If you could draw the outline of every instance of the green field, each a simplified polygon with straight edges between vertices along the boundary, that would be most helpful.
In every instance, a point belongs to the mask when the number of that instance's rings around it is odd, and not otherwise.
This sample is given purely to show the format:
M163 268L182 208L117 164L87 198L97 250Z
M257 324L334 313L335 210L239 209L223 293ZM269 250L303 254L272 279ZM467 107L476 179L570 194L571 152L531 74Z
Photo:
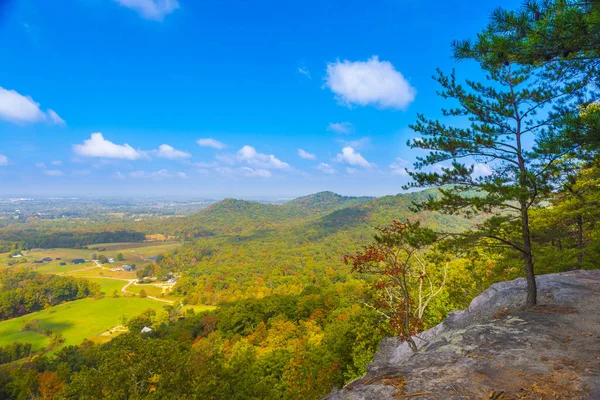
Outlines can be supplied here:
M161 297L161 294L163 294L163 288L149 284L143 284L137 285L133 284L128 287L127 290L132 293L136 293L139 294L141 290L145 291L147 295L157 297ZM175 297L165 294L164 298L167 300L171 300L175 298Z
M0 322L0 347L16 342L31 342L36 350L46 347L50 341L46 336L32 332L20 332L26 322L34 319L39 321L41 328L61 333L65 339L64 345L76 345L87 339L99 341L104 339L98 335L122 323L122 317L130 318L139 314L146 309L151 308L158 311L166 304L149 299L144 299L133 297L123 297L119 298L105 297L101 299L85 299L66 303L41 311L18 318Z
M130 318L138 315L148 307L160 311L167 303L125 294L120 290L127 284L127 280L136 278L136 272L110 271L110 268L127 263L141 267L149 263L145 258L155 256L178 247L180 243L171 241L150 243L117 243L92 246L107 247L106 251L100 252L89 249L48 249L32 252L23 252L29 263L17 264L18 267L31 267L42 273L62 274L87 278L100 284L104 297L100 299L85 299L66 303L35 313L18 318L0 322L0 347L15 342L30 342L36 351L49 346L49 338L41 334L21 330L25 323L34 319L38 321L41 328L61 333L65 339L64 345L76 345L87 339L95 341L109 341L110 336L98 336L122 323L122 317ZM90 259L93 252L115 258L118 253L123 253L125 261L99 267L93 262L76 265L69 263L74 258ZM162 288L151 285L130 285L127 291L138 294L143 288L149 296L162 297ZM32 264L31 261L45 257L62 258L43 264ZM8 253L0 254L0 268L7 267ZM214 308L209 306L188 306L198 312ZM173 296L165 296L164 300L178 300ZM115 291L119 294L118 298L111 297ZM61 267L60 262L68 263Z
M102 254L109 258L116 258L117 253L122 253L124 257L125 261L114 265L131 264L135 264L139 267L149 263L146 258L153 257L164 253L179 247L182 243L174 241L167 241L163 242L123 243L117 243L90 245L90 249L69 249L65 248L47 249L35 251L24 251L23 254L28 263L16 264L21 267L25 266L32 267L43 273L66 273L94 265L92 263L88 263L76 265L70 264L71 260L76 258L91 259L92 254ZM0 268L6 268L9 260L8 253L2 253L0 256ZM42 264L32 264L32 261L43 258L48 256L54 260L51 262ZM92 250L91 247L100 248L106 248L105 251ZM60 262L67 262L66 266L60 266ZM57 258L61 258L61 260L55 260Z
M86 278L91 280L91 281L99 283L101 287L102 292L108 297L112 296L114 291L118 291L119 295L123 295L121 290L128 282L124 280L116 279L110 279L98 277L87 276Z

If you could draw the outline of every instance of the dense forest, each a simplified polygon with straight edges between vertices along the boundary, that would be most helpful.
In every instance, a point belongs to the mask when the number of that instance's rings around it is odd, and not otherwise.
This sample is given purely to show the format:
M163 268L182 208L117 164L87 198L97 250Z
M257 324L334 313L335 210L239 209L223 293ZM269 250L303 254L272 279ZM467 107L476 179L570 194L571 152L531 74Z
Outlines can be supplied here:
M63 276L41 274L33 270L9 268L0 270L0 320L13 318L66 302L100 295L100 289L99 285L86 279Z
M11 226L0 229L0 252L6 252L20 250L26 250L36 248L82 248L88 245L102 243L135 242L142 242L145 238L145 234L141 232L120 230L102 231L95 232L86 227L84 231L79 232L75 231L63 231L55 229L42 230L16 226Z
M182 305L168 305L159 313L149 310L124 322L129 331L102 345L89 342L0 366L0 397L23 399L42 398L318 399L364 373L382 337L394 335L418 352L414 335L439 323L452 310L463 308L493 282L525 276L524 307L537 307L536 274L597 268L600 255L600 167L598 151L600 147L599 67L600 63L600 2L573 2L558 0L545 2L528 2L516 11L496 9L488 26L474 39L453 43L454 57L476 63L487 76L484 82L470 80L460 83L454 72L435 74L441 97L453 103L440 121L419 114L412 129L420 135L408 145L426 152L407 173L413 178L407 188L428 190L375 199L343 197L326 191L280 205L226 199L192 216L160 223L156 230L188 240L181 248L164 254L141 273L163 280L175 275L180 278L174 290L186 303L217 305L216 310L199 313L182 310ZM99 292L92 284L29 272L6 270L0 275L3 315L8 316ZM2 351L8 361L30 354L26 343ZM486 165L487 174L474 175L474 161Z

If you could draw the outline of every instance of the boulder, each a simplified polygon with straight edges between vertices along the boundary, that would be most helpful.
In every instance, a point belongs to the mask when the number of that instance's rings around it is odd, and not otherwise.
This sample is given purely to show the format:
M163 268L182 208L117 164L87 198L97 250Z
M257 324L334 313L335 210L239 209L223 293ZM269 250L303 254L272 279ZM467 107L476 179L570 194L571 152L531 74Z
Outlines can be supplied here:
M395 338L384 339L366 375L325 398L333 400L350 399L479 399L484 398L513 399L600 399L600 270L592 271L576 271L538 276L538 307L524 308L526 297L526 283L524 278L494 284L473 300L467 309L452 313L439 325L414 337L421 351L413 353L406 344Z

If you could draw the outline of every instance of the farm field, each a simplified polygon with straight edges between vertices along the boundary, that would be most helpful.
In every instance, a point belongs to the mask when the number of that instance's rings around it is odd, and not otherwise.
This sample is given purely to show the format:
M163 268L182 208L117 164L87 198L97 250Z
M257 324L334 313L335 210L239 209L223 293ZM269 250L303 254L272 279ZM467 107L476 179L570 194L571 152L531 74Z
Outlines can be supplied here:
M123 297L118 298L106 297L99 299L84 299L66 303L41 311L24 316L0 322L0 347L16 342L30 342L37 351L49 345L49 337L33 332L20 332L25 323L34 319L38 321L41 328L61 333L66 341L62 346L79 344L85 339L100 341L104 339L100 334L122 323L122 317L129 318L138 315L143 311L149 308L159 311L165 304L153 300L134 297Z
M60 333L65 340L62 346L79 344L85 339L100 342L109 340L112 336L100 334L122 324L123 317L131 318L150 308L159 312L168 303L138 296L141 290L145 290L147 295L177 302L178 298L169 295L163 296L163 288L152 285L129 285L127 291L129 295L122 292L122 288L131 280L136 279L136 272L113 271L109 269L126 264L135 264L140 268L150 263L146 258L153 257L181 246L177 241L147 243L118 243L93 245L107 250L101 252L93 249L48 249L23 252L28 262L13 267L30 267L41 273L64 275L87 278L100 284L104 297L99 299L85 299L66 303L44 310L17 318L0 322L0 346L18 342L31 342L35 351L46 348L50 343L49 337L39 333L21 330L28 321L36 320L42 330L49 330ZM122 253L125 261L106 264L101 267L91 260L82 264L70 264L71 259L80 258L90 260L93 253L102 254L108 257L116 258L117 253ZM0 257L0 268L7 268L8 253L2 253ZM186 306L185 310L191 308L198 312L214 308L209 306ZM31 261L44 258L49 256L53 261L42 264L32 264ZM115 290L120 297L116 298L112 297ZM66 265L59 264L66 261Z

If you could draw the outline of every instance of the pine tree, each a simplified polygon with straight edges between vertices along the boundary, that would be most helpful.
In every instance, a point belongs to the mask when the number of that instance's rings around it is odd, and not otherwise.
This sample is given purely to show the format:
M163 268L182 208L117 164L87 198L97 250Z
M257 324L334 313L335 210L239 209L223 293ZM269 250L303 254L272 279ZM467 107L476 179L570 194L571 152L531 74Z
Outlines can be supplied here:
M423 136L408 143L411 148L427 150L427 155L418 158L413 171L408 171L414 182L405 187L440 187L440 196L430 196L426 202L418 204L416 208L470 216L485 214L494 214L474 230L462 235L486 246L507 246L521 254L527 279L527 306L536 305L537 295L529 217L530 209L546 199L553 189L553 182L560 174L556 174L557 163L564 155L565 147L555 125L555 114L547 111L558 102L566 103L570 96L559 86L537 77L533 67L510 64L497 66L482 62L481 67L487 72L487 85L467 79L466 86L457 83L454 71L449 77L440 71L434 78L442 87L441 97L458 102L457 108L442 110L445 117L454 117L459 120L455 127L418 115L418 121L410 127ZM464 128L466 118L471 124ZM431 169L437 165L441 170Z

